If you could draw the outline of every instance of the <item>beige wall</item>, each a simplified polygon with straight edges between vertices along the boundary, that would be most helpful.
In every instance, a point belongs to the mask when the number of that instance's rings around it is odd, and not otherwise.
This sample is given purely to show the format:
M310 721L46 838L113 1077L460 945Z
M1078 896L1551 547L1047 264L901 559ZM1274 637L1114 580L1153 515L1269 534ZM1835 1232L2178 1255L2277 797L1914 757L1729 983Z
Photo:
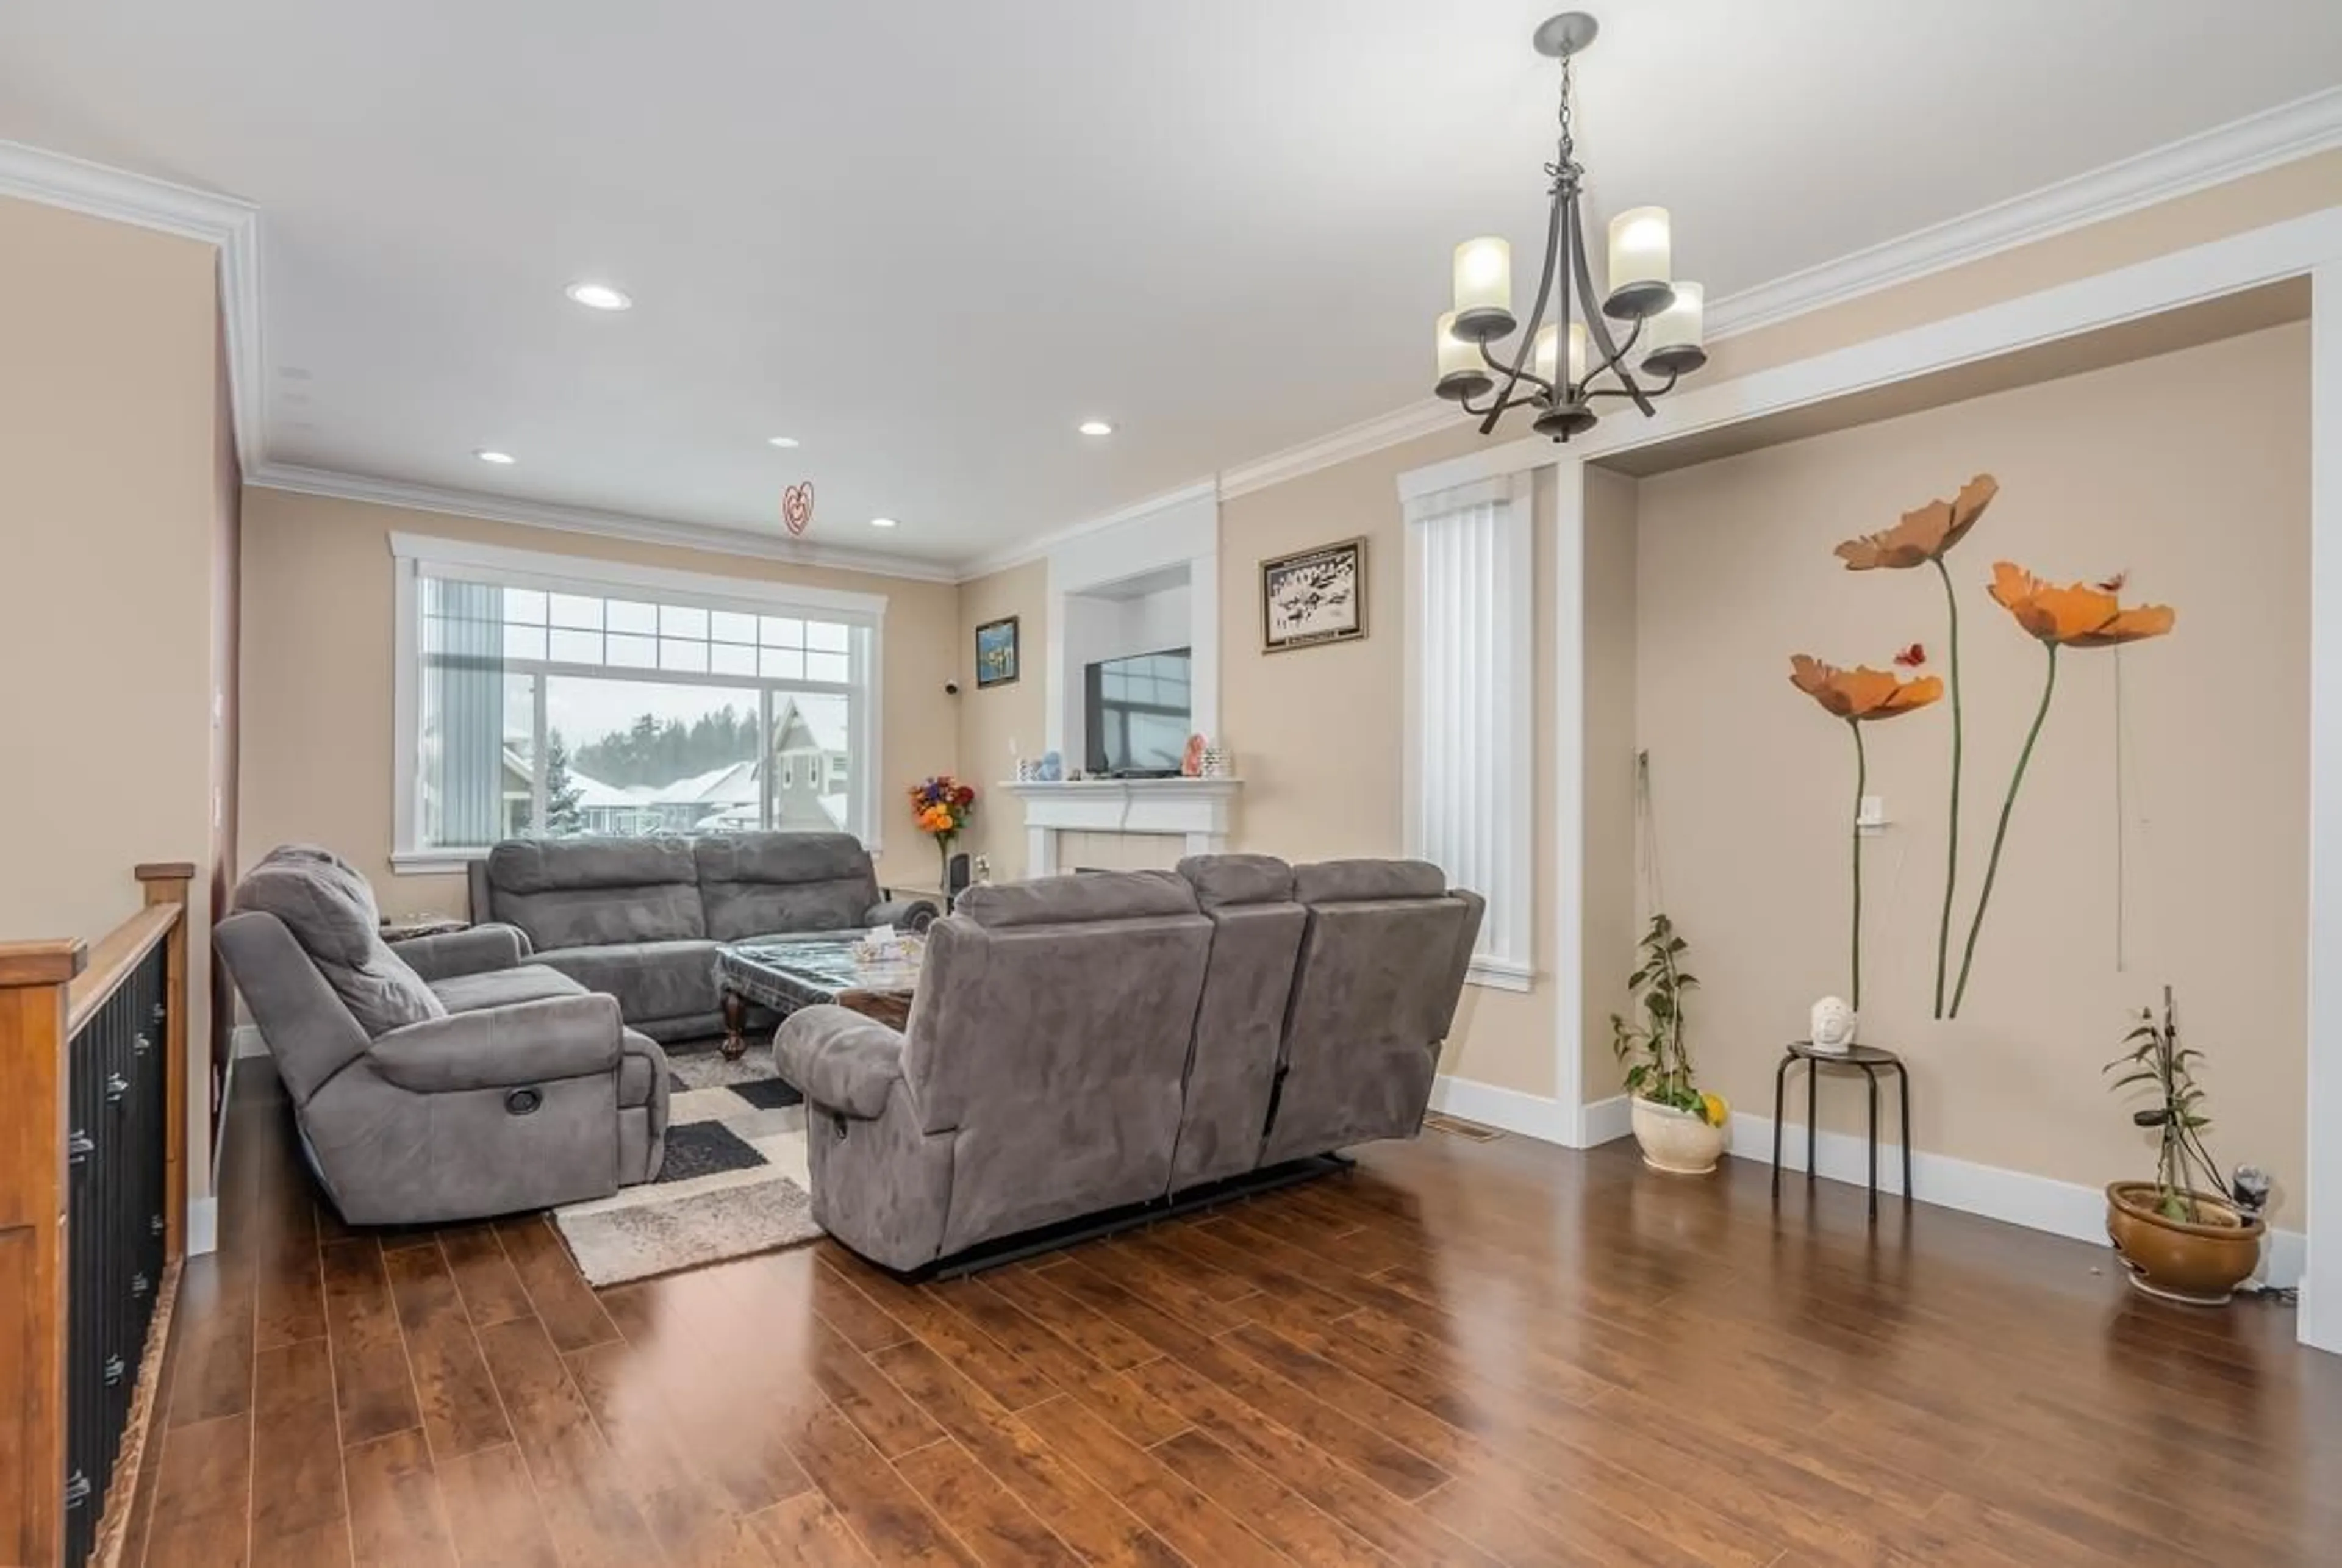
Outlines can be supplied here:
M1870 784L1894 825L1867 844L1864 1035L1911 1060L1918 1148L2084 1183L2145 1170L2148 1146L2100 1077L2134 1010L2172 981L2198 1047L2221 1157L2266 1164L2279 1176L2279 1223L2299 1225L2303 1139L2307 788L2307 336L2298 325L1643 480L1639 498L1638 728L1651 761L1667 901L1706 986L1693 1036L1704 1079L1746 1110L1769 1114L1772 1066L1816 996L1846 990L1852 754L1844 729L1786 682L1790 653L1879 664L1914 639L1942 658L1946 612L1932 572L1845 573L1830 550L1985 470L1999 477L2001 495L1951 560L1962 601L1967 728L1962 912L1970 905L1998 804L2038 692L2045 656L1983 593L1995 559L2007 557L2060 581L2131 571L2130 596L2177 606L2175 634L2122 652L2119 720L2111 652L2070 652L2013 826L1966 1008L1955 1023L1928 1016L1945 843L1948 713L1942 707L1870 729ZM1825 1120L1849 1126L1855 1095L1839 1093Z
M1581 917L1580 1094L1584 1103L1602 1100L1620 1092L1619 1068L1611 1044L1610 1017L1627 1011L1630 999L1625 984L1639 932L1635 916L1636 872L1635 783L1637 602L1636 485L1626 477L1592 468L1585 484L1583 792Z
M11 829L0 885L0 939L103 935L141 904L132 866L142 861L207 861L211 845L214 536L219 523L215 462L221 446L215 252L206 245L0 197L0 661L8 689L0 813ZM208 877L199 871L192 909L189 1168L195 1195L208 1191L208 1127L204 1084L209 1027Z
M396 875L392 869L394 573L387 538L393 530L494 545L886 595L883 770L877 798L884 834L881 881L932 886L938 874L934 846L912 826L905 791L919 776L956 770L957 715L943 686L956 667L957 590L952 586L651 545L257 488L244 494L242 850L247 863L282 842L317 842L348 856L371 878L385 912L463 912L467 898L461 875Z
M1016 800L997 786L1013 778L1017 757L1037 758L1046 748L1046 564L1036 561L961 584L959 591L957 665L961 694L957 700L957 753L963 776L980 794L963 848L989 857L994 880L1020 880L1026 874L1026 840L1021 809ZM976 684L975 627L1006 615L1019 616L1019 680L980 691Z

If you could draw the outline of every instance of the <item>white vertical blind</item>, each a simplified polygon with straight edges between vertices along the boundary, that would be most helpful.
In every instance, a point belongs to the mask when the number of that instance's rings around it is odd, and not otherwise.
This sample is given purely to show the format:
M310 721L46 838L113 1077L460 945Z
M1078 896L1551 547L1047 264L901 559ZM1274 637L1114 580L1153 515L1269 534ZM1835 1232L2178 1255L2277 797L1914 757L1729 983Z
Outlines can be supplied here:
M1533 975L1532 777L1533 719L1530 703L1533 644L1531 503L1526 474L1463 486L1408 502L1410 669L1407 688L1408 853L1440 865L1452 884L1478 891L1488 901L1471 976L1481 983L1526 990Z

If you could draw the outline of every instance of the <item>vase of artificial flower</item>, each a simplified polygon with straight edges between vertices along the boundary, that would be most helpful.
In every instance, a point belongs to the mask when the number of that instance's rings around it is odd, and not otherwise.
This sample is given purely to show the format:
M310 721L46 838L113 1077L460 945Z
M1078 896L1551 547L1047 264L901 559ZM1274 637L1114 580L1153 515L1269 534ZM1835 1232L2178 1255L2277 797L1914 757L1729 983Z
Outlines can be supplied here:
M955 842L966 824L976 798L976 791L948 774L931 776L910 787L909 793L916 826L935 839L939 854L938 890L949 891L949 867Z

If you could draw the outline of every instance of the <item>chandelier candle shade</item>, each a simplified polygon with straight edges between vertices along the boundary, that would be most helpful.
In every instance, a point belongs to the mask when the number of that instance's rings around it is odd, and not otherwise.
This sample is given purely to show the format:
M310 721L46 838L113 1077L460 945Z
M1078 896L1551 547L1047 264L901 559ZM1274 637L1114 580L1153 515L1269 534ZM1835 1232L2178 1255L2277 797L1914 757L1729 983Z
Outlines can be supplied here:
M1533 35L1537 52L1562 61L1558 152L1547 167L1550 203L1546 250L1525 329L1513 312L1512 246L1503 237L1481 236L1456 246L1453 263L1453 310L1440 316L1436 328L1436 392L1479 419L1485 435L1513 408L1531 407L1535 431L1561 442L1594 427L1596 400L1623 397L1650 415L1654 400L1703 365L1704 293L1698 284L1672 279L1672 230L1668 210L1653 205L1629 209L1612 218L1607 235L1608 293L1597 298L1586 250L1581 203L1586 172L1576 158L1571 126L1572 62L1594 41L1598 25L1586 13L1566 13L1546 20ZM1498 345L1519 331L1517 343Z

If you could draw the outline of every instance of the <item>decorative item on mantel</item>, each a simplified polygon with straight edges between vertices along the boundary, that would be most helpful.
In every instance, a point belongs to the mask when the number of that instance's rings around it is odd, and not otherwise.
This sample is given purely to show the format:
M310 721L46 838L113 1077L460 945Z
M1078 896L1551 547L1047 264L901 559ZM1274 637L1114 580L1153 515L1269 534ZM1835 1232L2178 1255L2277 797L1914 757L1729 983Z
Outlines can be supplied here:
M1045 751L1038 762L1034 777L1038 782L1062 782L1066 776L1062 754L1056 750Z
M1704 365L1702 285L1671 279L1671 220L1666 207L1640 206L1617 213L1608 223L1608 295L1597 297L1586 253L1580 202L1586 173L1576 159L1571 120L1574 59L1593 43L1598 30L1595 17L1576 11L1549 17L1533 35L1536 51L1561 62L1557 155L1545 168L1550 181L1546 251L1527 322L1516 345L1499 354L1490 345L1513 334L1510 242L1493 235L1458 245L1454 256L1454 310L1439 317L1436 329L1437 394L1477 418L1484 436L1514 407L1532 407L1536 433L1562 443L1594 427L1593 402L1605 397L1628 399L1647 416L1656 413L1652 402ZM1646 385L1626 362L1640 348L1639 371L1657 385ZM1606 318L1632 325L1622 340L1615 337Z
M950 865L953 844L965 826L976 797L976 791L948 774L930 777L910 787L909 794L918 828L935 838L943 867L941 885L950 885Z
M1190 733L1183 752L1180 772L1182 776L1191 778L1201 776L1202 759L1206 747L1205 737L1199 733Z
M1816 1051L1834 1054L1845 1054L1856 1041L1858 1026L1858 1016L1844 999L1833 995L1824 997L1814 1004L1809 1014L1809 1044Z
M2105 1070L2127 1069L2113 1084L2118 1090L2137 1084L2151 1085L2158 1104L2132 1113L2133 1123L2159 1134L2155 1180L2115 1182L2107 1185L2107 1233L2130 1273L2130 1284L2144 1293L2191 1305L2219 1306L2259 1267L2266 1227L2259 1210L2268 1193L2266 1174L2239 1169L2235 1183L2225 1179L2203 1144L2202 1132L2210 1124L2189 1064L2203 1054L2180 1044L2171 988L2165 986L2162 1018L2145 1009L2125 1042L2128 1049Z

